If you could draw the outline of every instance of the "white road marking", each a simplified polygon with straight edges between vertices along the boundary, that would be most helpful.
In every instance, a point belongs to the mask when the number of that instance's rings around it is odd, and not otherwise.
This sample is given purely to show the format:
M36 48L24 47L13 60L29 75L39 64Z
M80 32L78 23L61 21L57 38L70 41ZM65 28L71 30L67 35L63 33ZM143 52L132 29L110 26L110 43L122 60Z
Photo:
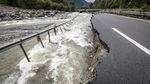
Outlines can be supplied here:
M113 30L125 38L129 41L136 46L149 55L150 55L150 50L140 44L126 35L115 28L112 28Z

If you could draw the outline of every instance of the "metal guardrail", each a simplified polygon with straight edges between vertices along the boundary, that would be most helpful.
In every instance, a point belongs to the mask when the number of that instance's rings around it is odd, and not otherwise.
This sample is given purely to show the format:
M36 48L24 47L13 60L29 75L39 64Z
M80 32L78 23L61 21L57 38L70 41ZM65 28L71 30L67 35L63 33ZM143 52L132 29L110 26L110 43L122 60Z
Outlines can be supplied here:
M149 12L145 12L141 10L137 9L127 10L129 9L81 9L77 11L82 12L90 12L94 13L92 12L99 13L97 12L104 13L114 14L128 16L137 18L150 19L150 10Z
M50 41L50 32L49 31L53 30L56 36L57 33L56 28L57 28L72 21L79 15L76 15L75 17L68 21L55 26L53 28L45 30L41 32L37 33L25 38L21 39L20 40L5 46L1 47L0 49L0 53L5 51L9 49L18 45L20 45L20 47L22 50L22 51L24 54L28 62L30 62L30 60L22 44L22 43L26 43L25 42L30 40L35 37L36 37L38 42L40 42L43 48L44 48L44 45L41 39L40 35L46 33L46 31L49 37L49 43ZM51 25L46 25L48 26L44 26L44 27L48 27Z
M103 13L107 13L121 15L128 16L137 18L150 19L150 12L136 11L132 11L128 10L130 11L126 10L102 10L99 12Z

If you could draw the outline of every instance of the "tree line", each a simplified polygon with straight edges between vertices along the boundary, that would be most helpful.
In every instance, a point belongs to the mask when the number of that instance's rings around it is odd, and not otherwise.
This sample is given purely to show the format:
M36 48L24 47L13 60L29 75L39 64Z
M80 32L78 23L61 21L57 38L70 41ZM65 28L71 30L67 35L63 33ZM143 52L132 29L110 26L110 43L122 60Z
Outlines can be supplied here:
M124 9L133 8L139 8L143 9L150 10L150 0L95 0L94 4L94 8L109 9L120 8Z
M13 6L24 8L33 9L47 9L60 10L73 11L75 8L74 4L70 1L72 0L68 1L70 0L0 0L0 4L3 4Z

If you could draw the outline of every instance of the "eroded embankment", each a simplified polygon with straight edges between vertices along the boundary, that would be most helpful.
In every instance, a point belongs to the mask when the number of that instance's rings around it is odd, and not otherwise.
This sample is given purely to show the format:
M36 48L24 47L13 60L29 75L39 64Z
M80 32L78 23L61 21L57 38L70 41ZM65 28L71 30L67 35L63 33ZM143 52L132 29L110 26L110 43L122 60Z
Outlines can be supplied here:
M74 19L75 20L71 22L71 25L66 25L62 27L57 30L57 35L53 34L51 34L51 41L49 44L49 40L47 36L44 42L44 48L39 44L36 45L31 49L28 52L31 62L27 62L27 61L24 57L23 61L22 59L18 65L20 70L20 75L14 77L9 77L5 80L4 84L16 84L14 83L21 84L83 84L87 83L92 80L95 76L96 73L95 68L98 62L102 59L103 55L105 52L105 50L102 45L99 41L97 34L93 31L90 20L91 19L91 15L86 13L80 13L78 17ZM17 81L9 82L12 80L16 80Z

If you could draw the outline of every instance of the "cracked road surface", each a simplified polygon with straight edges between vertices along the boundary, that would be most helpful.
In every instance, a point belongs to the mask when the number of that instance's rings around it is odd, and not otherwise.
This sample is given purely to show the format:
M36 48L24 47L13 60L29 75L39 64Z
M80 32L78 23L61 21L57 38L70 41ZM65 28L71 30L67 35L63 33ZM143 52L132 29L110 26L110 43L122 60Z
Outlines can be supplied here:
M110 14L101 13L96 15L95 15L93 19L92 20L94 27L100 34L101 40L103 40L108 45L110 49L110 53L107 54L102 63L98 64L97 69L97 78L91 83L94 84L150 84L150 37L150 21L145 20L141 20L133 18L122 16Z

